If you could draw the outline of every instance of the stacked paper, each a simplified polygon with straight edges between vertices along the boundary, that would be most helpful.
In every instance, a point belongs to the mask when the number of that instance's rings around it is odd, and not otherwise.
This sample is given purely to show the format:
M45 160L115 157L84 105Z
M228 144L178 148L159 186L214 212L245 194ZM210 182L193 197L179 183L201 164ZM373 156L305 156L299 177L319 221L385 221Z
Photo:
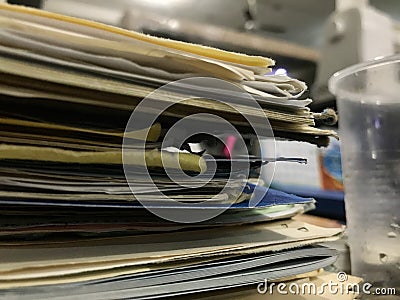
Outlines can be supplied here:
M270 59L229 52L202 46L157 38L92 22L23 7L0 4L0 215L0 292L10 298L35 298L154 299L250 285L264 280L281 279L316 271L333 263L337 252L315 244L336 239L342 234L342 228L327 229L292 220L293 216L312 209L315 201L266 188L258 177L260 166L284 161L304 162L303 158L277 157L272 146L268 155L251 154L251 146L261 138L287 138L324 145L335 132L314 128L314 116L307 106L312 100L300 98L306 88L304 82L285 76L266 75L275 62Z

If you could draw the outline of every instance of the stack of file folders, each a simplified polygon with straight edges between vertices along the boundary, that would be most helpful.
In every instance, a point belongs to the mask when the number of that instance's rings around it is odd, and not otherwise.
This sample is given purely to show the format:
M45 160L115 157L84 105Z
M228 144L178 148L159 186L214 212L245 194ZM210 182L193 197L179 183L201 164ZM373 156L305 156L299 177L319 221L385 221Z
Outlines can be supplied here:
M97 299L151 299L201 293L256 284L265 280L306 277L335 262L336 251L316 244L340 238L343 228L321 228L291 218L313 208L315 201L267 188L259 178L260 166L287 161L298 164L302 159L253 154L245 156L232 145L231 140L242 139L247 151L258 137L257 132L269 124L271 136L324 145L335 132L315 128L314 115L307 106L312 100L301 97L306 88L304 82L285 76L266 75L274 64L272 59L229 52L202 46L157 38L97 23L18 6L0 4L0 263L0 294L10 299L74 299L82 297ZM188 116L191 123L178 127L183 135L190 133L188 124L199 130L183 139L167 133ZM234 126L237 136L223 131L224 126L212 123L220 118ZM228 98L234 102L233 107L214 98ZM254 102L243 98L236 88L251 96Z

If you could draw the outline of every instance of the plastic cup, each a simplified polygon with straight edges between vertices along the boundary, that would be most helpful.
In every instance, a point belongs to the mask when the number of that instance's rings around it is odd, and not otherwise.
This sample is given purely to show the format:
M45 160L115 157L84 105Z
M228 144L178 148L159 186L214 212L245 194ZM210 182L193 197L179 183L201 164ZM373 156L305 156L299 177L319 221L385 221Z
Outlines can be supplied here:
M396 288L399 295L400 281L400 54L352 66L334 74L329 81L329 90L336 96L339 113L339 132L341 143L342 164L344 175L345 201L352 274L363 277L366 282L371 283L375 287L385 287Z

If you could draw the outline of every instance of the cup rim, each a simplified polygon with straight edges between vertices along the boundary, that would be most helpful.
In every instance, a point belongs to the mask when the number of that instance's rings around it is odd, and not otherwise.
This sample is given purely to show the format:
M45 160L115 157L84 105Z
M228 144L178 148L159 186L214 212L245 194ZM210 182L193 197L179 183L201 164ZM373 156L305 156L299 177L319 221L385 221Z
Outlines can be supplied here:
M389 64L396 63L400 62L400 54L394 54L396 55L383 56L379 56L371 60L352 65L334 73L328 81L328 89L332 94L337 95L337 90L338 82L346 77L367 69L378 67Z

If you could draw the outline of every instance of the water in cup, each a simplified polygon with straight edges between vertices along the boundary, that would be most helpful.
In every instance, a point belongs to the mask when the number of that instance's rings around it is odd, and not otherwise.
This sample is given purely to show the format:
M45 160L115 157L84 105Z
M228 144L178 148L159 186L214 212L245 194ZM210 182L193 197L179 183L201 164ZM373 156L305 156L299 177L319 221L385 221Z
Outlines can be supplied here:
M347 129L341 132L342 148L342 155L344 171L346 213L349 237L351 247L352 273L362 276L366 281L375 283L377 286L400 287L400 164L400 104L384 104L380 105L364 103L342 99L340 114L340 126ZM348 152L345 146L349 143L353 145Z

